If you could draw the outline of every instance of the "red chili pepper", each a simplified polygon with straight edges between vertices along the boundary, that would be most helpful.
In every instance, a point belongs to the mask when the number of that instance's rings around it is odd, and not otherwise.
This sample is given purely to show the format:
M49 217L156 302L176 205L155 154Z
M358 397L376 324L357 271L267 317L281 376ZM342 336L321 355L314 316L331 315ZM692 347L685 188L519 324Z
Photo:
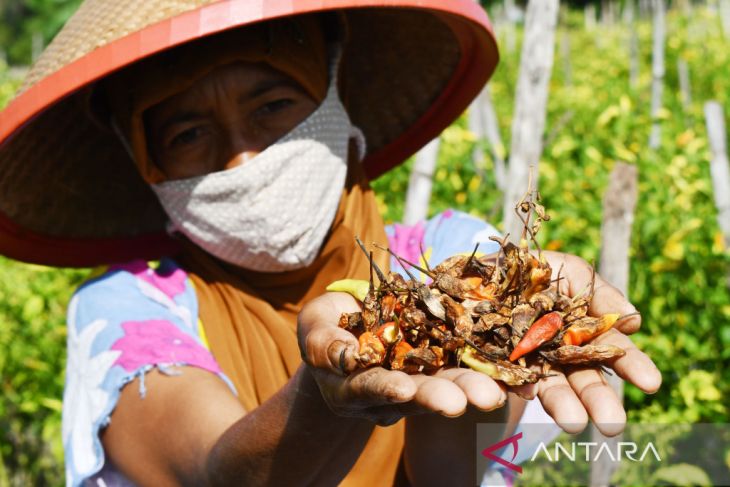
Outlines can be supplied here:
M563 321L561 313L554 311L543 316L533 323L509 356L509 361L514 361L537 348L554 337L561 328Z

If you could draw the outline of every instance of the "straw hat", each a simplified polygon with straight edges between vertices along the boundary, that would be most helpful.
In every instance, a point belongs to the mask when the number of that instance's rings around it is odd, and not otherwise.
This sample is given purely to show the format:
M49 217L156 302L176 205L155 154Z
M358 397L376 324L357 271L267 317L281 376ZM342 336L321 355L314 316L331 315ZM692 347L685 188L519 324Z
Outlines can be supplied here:
M57 266L88 266L139 258L151 259L175 252L175 242L164 233L165 214L117 138L94 123L86 113L85 88L113 72L152 54L232 28L270 19L310 12L344 10L349 25L350 41L342 82L346 85L351 119L365 132L369 149L364 164L369 177L376 177L406 159L452 122L478 93L497 65L498 53L489 21L479 3L467 0L86 0L34 65L15 100L0 114L0 253L18 260Z

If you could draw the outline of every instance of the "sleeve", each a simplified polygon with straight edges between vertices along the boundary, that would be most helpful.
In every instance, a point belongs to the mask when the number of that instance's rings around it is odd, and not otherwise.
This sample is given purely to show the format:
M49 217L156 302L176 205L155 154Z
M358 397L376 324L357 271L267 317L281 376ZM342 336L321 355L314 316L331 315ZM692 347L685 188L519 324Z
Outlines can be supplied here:
M208 349L204 334L197 318L197 299L187 274L171 260L162 260L156 268L143 261L136 261L112 268L81 286L70 300L67 318L67 365L63 405L62 434L66 467L66 485L75 487L83 484L104 468L104 451L98 433L108 424L122 387L136 377L140 378L140 396L145 396L144 374L155 367L164 373L172 374L171 365L186 365L199 367L218 375L233 388Z
M463 212L452 210L446 210L425 221L418 222L414 225L393 224L386 227L386 232L391 250L402 258L414 263L422 263L426 261L431 266L437 265L448 257L461 253L471 254L478 243L477 255L487 254L499 251L499 245L488 238L494 236L501 237L500 233L495 227L473 216ZM393 257L390 266L394 271L402 273L403 269Z

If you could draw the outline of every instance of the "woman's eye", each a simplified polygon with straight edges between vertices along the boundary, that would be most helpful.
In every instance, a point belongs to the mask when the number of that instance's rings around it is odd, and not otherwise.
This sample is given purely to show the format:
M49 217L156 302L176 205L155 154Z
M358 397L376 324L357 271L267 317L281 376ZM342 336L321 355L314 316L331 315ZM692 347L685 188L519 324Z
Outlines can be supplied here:
M173 148L174 147L181 145L189 144L195 142L198 138L202 136L204 132L202 127L192 127L181 132L173 137L170 144Z
M294 103L292 99L285 98L272 101L267 103L257 110L258 113L264 115L278 112L288 107Z

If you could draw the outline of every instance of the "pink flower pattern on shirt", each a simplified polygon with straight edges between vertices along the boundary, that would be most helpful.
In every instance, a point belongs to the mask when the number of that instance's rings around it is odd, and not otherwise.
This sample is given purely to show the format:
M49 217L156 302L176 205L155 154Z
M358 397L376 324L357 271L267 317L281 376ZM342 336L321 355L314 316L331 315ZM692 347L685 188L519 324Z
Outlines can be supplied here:
M153 269L146 261L138 259L127 263L110 267L108 271L125 271L161 290L165 294L172 299L179 294L184 292L186 283L187 275L182 269L175 267L170 273L165 274L158 269Z
M421 255L421 249L425 232L425 227L423 222L419 222L413 226L398 224L394 224L394 230L393 235L388 235L389 245L390 249L397 255L406 260L415 263L419 263Z
M182 364L196 366L214 373L222 372L211 353L192 337L182 332L178 327L166 320L149 320L136 322L131 321L120 324L125 334L112 345L111 350L120 350L121 354L115 363L128 371L134 371L143 366L165 364Z

